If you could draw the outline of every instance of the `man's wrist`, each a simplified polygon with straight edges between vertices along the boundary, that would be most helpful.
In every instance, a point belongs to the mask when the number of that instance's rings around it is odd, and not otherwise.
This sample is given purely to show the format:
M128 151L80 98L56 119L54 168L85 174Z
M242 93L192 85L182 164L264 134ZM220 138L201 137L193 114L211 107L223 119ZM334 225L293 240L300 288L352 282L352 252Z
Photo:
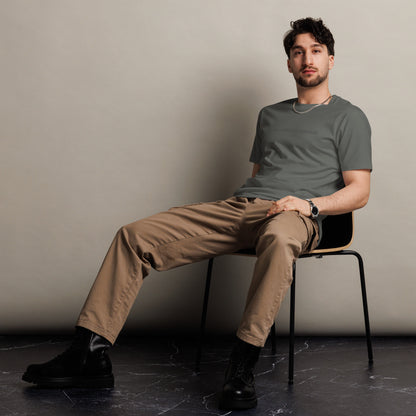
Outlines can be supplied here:
M306 199L310 206L310 213L309 217L313 218L311 219L316 219L319 215L319 209L314 203L311 199Z

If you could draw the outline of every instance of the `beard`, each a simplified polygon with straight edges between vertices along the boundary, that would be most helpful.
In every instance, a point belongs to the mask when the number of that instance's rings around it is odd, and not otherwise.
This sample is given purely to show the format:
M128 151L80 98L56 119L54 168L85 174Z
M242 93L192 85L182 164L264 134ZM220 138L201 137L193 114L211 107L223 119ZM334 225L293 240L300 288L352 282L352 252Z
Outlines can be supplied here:
M328 73L327 72L324 76L319 75L315 78L310 79L306 78L304 78L301 73L298 77L295 77L295 82L296 80L297 84L303 87L315 87L319 85L327 79L328 75Z

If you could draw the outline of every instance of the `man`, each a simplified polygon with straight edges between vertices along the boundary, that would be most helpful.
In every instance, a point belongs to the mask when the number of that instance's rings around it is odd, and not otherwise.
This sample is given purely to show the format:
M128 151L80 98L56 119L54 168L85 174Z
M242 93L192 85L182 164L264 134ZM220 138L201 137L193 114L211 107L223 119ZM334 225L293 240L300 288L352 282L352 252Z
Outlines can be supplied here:
M361 110L329 91L328 75L334 64L334 39L321 20L306 18L291 23L292 28L284 38L288 69L296 81L297 98L264 107L259 114L256 135L250 159L254 164L252 176L228 200L177 207L122 227L116 235L78 319L75 340L63 354L44 364L29 366L22 379L46 387L86 386L91 387L113 387L114 380L107 350L115 341L126 319L144 278L152 268L163 270L245 248L256 247L257 260L242 319L226 373L220 404L223 409L241 409L255 407L257 402L254 384L253 370L284 296L291 283L293 262L301 254L316 247L319 242L322 218L326 215L342 214L363 207L369 199L371 162L370 125Z

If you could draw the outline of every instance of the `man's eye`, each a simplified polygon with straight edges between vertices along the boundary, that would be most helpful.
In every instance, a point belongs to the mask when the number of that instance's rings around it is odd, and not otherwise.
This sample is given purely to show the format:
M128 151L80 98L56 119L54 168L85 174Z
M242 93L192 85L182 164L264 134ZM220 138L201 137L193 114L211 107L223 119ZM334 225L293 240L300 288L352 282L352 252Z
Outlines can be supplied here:
M314 53L319 53L322 51L320 49L316 49L315 48Z

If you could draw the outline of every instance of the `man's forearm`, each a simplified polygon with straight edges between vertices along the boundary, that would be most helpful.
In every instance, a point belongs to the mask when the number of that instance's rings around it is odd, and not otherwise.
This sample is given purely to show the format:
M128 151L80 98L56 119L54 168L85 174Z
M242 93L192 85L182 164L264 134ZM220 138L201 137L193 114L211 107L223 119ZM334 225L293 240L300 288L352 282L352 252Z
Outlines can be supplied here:
M325 215L337 215L353 211L363 207L367 204L369 197L369 193L357 184L351 184L347 186L331 195L324 197L312 198L312 200L319 209L320 214Z
M313 198L312 200L318 207L321 214L326 215L336 215L350 212L363 207L367 204L370 193L370 170L343 171L345 187L329 196Z
M320 214L325 215L336 215L356 210L365 206L368 200L370 192L370 170L356 170L343 172L343 176L345 187L338 191L328 196L312 198L312 202L318 207ZM304 215L311 216L311 209L309 204L306 200L291 196L287 196L274 202L272 206L267 213L268 216L285 211L298 211Z

